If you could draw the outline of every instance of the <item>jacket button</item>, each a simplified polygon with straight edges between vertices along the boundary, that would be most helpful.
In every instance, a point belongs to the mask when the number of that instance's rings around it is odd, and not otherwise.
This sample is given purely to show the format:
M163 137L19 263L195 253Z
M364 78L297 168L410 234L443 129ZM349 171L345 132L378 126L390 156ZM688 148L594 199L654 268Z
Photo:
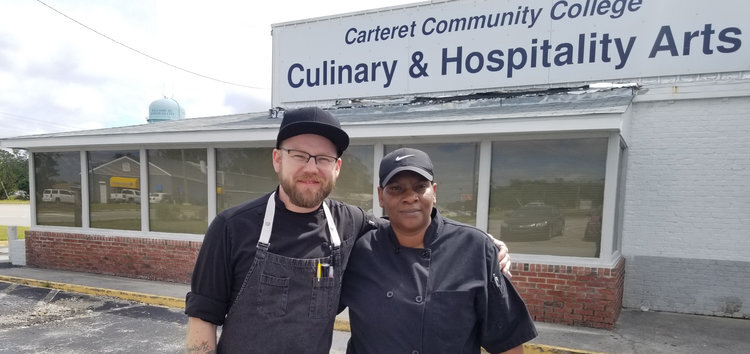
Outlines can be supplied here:
M394 294L393 291L388 291L386 294L387 298L392 298Z
M412 354L418 354L421 353L417 350L414 350L413 349Z
M421 257L426 259L430 257L430 251L428 250L424 250L421 255L421 256L423 256Z
M421 303L422 301L422 296L416 296L415 300L417 303Z

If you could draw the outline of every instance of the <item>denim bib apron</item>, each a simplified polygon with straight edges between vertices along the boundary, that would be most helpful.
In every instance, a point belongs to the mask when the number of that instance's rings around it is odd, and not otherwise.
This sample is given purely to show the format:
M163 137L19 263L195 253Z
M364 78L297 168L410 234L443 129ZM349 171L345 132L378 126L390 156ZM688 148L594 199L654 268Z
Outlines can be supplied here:
M275 192L269 197L254 260L241 288L226 318L218 344L218 352L237 353L329 353L332 338L333 324L339 300L342 274L341 241L328 206L324 201L323 206L332 246L330 256L314 259L302 259L285 257L268 251L275 211Z

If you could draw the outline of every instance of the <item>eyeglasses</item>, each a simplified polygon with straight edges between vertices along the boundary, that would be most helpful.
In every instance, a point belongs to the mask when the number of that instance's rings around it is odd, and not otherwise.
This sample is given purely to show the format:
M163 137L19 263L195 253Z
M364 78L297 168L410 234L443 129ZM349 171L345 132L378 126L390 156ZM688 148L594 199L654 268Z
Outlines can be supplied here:
M287 152L293 161L301 165L306 165L312 157L315 161L317 166L323 168L328 168L333 167L338 159L339 158L331 156L323 155L312 155L306 152L300 150L296 150L283 148L279 148L279 149Z

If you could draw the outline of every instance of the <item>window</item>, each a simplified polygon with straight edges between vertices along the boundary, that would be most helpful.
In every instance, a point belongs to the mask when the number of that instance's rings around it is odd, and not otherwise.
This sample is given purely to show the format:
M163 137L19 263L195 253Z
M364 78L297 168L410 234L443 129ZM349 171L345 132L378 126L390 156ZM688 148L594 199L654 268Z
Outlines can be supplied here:
M272 154L273 148L227 148L216 150L217 172L217 210L221 211L236 205L258 198L271 192L278 186L278 178L272 163ZM351 204L372 211L373 146L350 146L342 156L342 170L330 198Z
M217 170L216 174L217 192L217 211L221 211L240 204L257 198L269 193L275 189L278 184L278 179L273 167L272 156L273 148L227 148L225 149L216 149L216 160Z
M589 138L585 139L571 139L492 142L492 157L488 232L505 241L514 253L539 254L565 256L598 257L601 240L601 225L607 143L607 138Z
M80 152L49 152L47 153L33 153L35 173L36 222L38 225L71 226L80 227L82 223L81 218L81 175Z
M440 144L420 144L386 145L385 149L386 154L401 147L415 148L426 152L430 157L433 163L435 178L437 185L437 207L443 216L470 225L476 225L476 201L477 197L479 145L475 143L444 143Z
M161 149L157 150L148 150L148 161L150 221L150 231L203 234L207 227L207 172L206 161L207 151L203 149Z
M368 212L372 212L373 198L373 146L349 146L342 156L342 167L334 189L329 198L357 206Z
M141 205L142 199L140 193L140 173L139 150L124 150L122 151L88 151L90 218L90 227L95 228L100 228L130 230L141 230Z

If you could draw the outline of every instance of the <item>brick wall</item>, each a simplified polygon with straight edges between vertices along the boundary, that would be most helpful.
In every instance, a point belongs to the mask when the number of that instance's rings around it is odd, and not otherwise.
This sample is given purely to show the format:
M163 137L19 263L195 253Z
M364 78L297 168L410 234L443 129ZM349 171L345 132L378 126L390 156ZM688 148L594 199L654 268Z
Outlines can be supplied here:
M647 102L633 104L632 136L630 140L622 237L622 252L627 260L624 307L648 308L653 310L732 317L750 318L750 293L747 286L750 272L750 234L748 227L750 206L750 97L737 97ZM717 89L706 84L708 91Z
M42 268L67 270L153 280L189 283L195 261L202 242L190 241L94 235L56 232L44 232L27 230L26 235L26 261L28 266Z
M634 104L626 181L625 215L623 226L623 254L629 256L644 255L658 257L707 259L750 262L750 233L748 229L750 210L750 96L739 98L663 101Z
M189 283L196 257L200 249L201 242L113 236L93 235L71 233L34 231L28 230L26 234L26 251L27 265L33 267L94 273L144 279ZM622 304L624 265L623 258L612 268L599 268L557 265L518 263L512 265L513 283L525 300L533 318L537 321L602 328L613 328Z
M627 257L625 298L623 306L653 310L739 318L750 318L750 275L750 262L713 260L686 258L639 256Z
M518 263L512 265L512 282L523 298L531 314L535 321L609 329L613 328L622 307L625 259L621 258L613 268L601 268L557 265Z

